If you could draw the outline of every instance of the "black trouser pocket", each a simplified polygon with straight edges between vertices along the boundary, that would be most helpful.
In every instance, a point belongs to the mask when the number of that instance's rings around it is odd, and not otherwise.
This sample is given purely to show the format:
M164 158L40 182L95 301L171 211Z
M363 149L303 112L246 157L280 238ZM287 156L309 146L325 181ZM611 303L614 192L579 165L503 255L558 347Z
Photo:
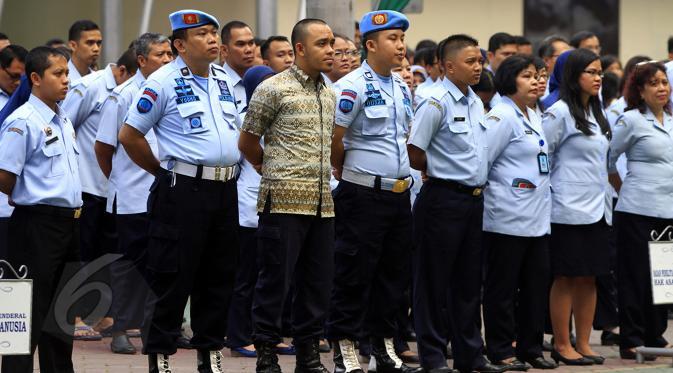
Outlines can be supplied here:
M260 252L261 264L268 265L279 265L281 262L281 234L279 226L271 226L261 223L256 233L256 236L258 240L258 245Z
M179 263L179 250L178 243L179 233L176 227L156 221L151 221L149 231L149 239L147 251L147 268L158 273L174 273L178 271Z

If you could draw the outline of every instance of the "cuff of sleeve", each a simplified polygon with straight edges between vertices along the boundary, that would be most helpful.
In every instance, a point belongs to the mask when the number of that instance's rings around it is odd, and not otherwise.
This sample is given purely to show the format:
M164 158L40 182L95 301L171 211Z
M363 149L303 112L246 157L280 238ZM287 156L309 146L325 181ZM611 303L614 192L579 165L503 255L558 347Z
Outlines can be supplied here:
M422 145L417 143L411 139L409 139L408 144L408 145L412 145L424 151L424 152L427 151L429 144L426 144Z
M6 162L0 162L0 169L18 176L21 174L22 168L20 165L12 164L10 164Z
M240 130L242 131L256 136L261 137L263 136L263 133L256 128L246 127L244 127Z
M128 117L125 123L130 126L134 128L140 132L144 135L147 134L147 133L152 126L146 129L145 124L141 123L137 123L132 117Z

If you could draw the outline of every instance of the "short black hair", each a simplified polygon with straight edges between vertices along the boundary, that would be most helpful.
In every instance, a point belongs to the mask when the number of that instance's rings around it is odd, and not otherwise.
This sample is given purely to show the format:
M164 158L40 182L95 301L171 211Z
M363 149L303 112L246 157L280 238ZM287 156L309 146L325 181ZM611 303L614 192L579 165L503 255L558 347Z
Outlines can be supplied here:
M292 30L291 35L291 44L294 51L296 44L304 41L305 39L308 27L313 24L317 24L328 25L324 20L315 18L306 18L301 20L295 24Z
M256 37L254 37L253 40L256 46L260 46L267 40L262 38Z
M360 25L359 21L355 21L354 24L355 24L355 28L356 30L360 30Z
M531 56L517 54L507 58L501 63L496 72L494 81L497 92L502 96L514 94L517 92L517 84L516 82L518 74L529 66L534 65L534 58Z
M5 33L4 33L0 32L0 40L9 40L8 34L7 36Z
M8 68L16 58L20 62L25 64L26 57L28 52L25 48L19 45L13 44L6 47L0 51L0 67L4 68Z
M231 31L234 29L247 28L252 29L249 25L241 21L233 20L224 25L221 31L221 42L226 45L230 43L231 37Z
M437 48L438 44L438 43L430 39L423 39L417 43L415 47L415 51L428 48Z
M551 57L555 52L553 44L560 41L569 44L567 39L559 35L550 35L542 40L538 49L538 56L542 58Z
M437 47L430 47L426 48L416 50L414 57L415 64L423 66L428 65L432 65L435 61L437 50L436 52Z
M530 40L523 36L514 36L515 41L518 46L525 45L532 45L532 43L530 41Z
M65 43L62 39L58 38L51 38L53 39L49 39L45 44L45 46L52 47L54 47L54 45L61 44L65 44Z
M670 38L669 36L667 43L667 47L668 53L673 53L673 36L671 36Z
M601 86L601 95L603 106L606 109L612 102L612 101L620 96L619 91L620 81L619 77L615 74L611 72L605 72L604 75Z
M494 34L489 38L488 47L488 51L494 53L504 45L518 44L517 43L516 39L511 35L507 33L503 32L499 32Z
M279 35L275 35L268 38L261 44L260 49L261 54L263 59L268 59L268 55L271 43L274 42L285 42L290 43L287 37L285 36Z
M187 30L188 29L180 29L172 31L170 38L170 43L172 52L176 57L178 54L177 48L174 45L175 40L179 39L184 41L187 40L188 35Z
M135 48L129 48L122 54L116 62L117 66L124 66L129 73L133 74L137 71L138 67L137 62L137 57L136 53Z
M539 57L534 57L533 59L533 63L537 71L544 68L545 70L547 67L544 61Z
M81 37L82 32L96 30L100 30L99 26L94 22L90 20L78 20L73 23L70 28L68 34L68 41L78 41Z
M570 45L574 47L575 48L579 48L582 41L583 41L592 37L597 37L597 36L594 32L583 30L585 31L580 31L573 35L570 40Z
M621 62L617 56L613 55L605 55L600 57L601 66L604 71L611 65L618 62L621 68Z
M485 92L494 93L496 92L494 80L494 76L492 72L486 69L483 69L480 78L479 82L471 87L474 92Z
M26 59L25 73L28 78L29 85L32 87L32 81L30 77L33 72L39 74L37 75L44 78L44 73L51 65L49 58L53 56L62 57L67 61L67 56L61 51L57 49L45 46L41 46L34 48L27 54Z
M464 34L455 34L448 37L440 43L441 47L438 53L441 58L442 64L446 59L447 55L454 53L463 49L471 46L478 47L478 41L474 38L468 35Z

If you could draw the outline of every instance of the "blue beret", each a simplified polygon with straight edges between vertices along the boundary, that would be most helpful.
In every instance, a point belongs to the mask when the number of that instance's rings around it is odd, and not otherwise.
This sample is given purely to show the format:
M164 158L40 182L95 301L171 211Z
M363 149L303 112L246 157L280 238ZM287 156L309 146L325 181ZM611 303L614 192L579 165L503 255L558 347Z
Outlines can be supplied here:
M364 37L368 33L392 29L400 29L405 32L409 26L409 19L403 14L395 11L387 10L382 10L365 13L359 25L361 33Z
M209 24L212 24L219 29L219 23L215 17L204 12L196 10L188 9L177 11L169 15L172 31L198 27Z

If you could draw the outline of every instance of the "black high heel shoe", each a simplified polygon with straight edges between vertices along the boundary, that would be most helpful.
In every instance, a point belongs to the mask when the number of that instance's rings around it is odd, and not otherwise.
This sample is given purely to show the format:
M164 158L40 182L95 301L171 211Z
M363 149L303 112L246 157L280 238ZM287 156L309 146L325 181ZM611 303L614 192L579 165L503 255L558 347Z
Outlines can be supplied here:
M582 366L593 365L594 363L593 361L585 357L581 357L576 359L569 359L562 356L556 349L551 352L551 357L557 364L562 361L565 365L572 366Z
M603 365L605 359L603 356L597 355L588 355L580 354L585 358L590 360L596 365Z

